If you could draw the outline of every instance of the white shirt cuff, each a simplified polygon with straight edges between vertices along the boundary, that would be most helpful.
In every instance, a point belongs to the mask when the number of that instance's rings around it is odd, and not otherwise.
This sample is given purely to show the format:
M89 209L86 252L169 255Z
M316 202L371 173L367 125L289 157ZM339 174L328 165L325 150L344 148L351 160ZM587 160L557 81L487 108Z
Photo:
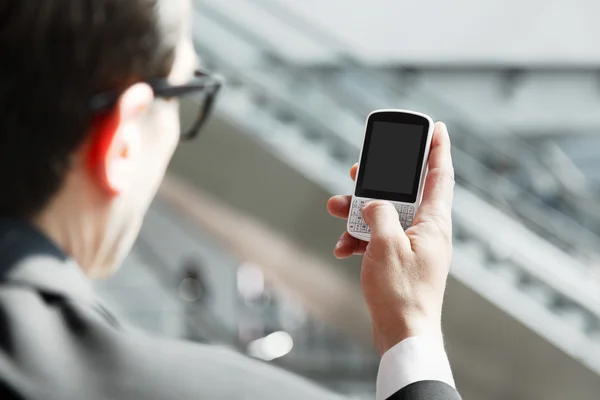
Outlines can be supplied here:
M447 355L441 341L426 337L419 336L409 338L396 345L387 351L381 359L377 380L376 400L385 400L408 385L421 381L431 380L443 382L455 388L455 385Z

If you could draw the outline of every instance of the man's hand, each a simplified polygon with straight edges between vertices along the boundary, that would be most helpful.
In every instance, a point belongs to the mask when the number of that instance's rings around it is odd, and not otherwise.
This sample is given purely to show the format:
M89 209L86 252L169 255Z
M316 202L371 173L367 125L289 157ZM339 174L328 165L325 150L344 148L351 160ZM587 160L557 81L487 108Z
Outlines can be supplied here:
M412 336L433 336L441 340L441 315L444 292L452 256L452 231L451 212L454 183L454 171L451 157L449 136L444 123L437 123L432 141L423 199L415 217L413 226L405 231L401 227L396 211L390 203L383 201L372 201L363 208L363 217L371 229L371 241L367 243L354 238L345 231L334 250L335 257L345 258L355 255L363 255L361 282L364 296L372 317L375 342L381 355L398 343ZM328 211L335 217L347 219L352 196L333 196L328 203ZM356 180L357 164L351 170L351 179Z

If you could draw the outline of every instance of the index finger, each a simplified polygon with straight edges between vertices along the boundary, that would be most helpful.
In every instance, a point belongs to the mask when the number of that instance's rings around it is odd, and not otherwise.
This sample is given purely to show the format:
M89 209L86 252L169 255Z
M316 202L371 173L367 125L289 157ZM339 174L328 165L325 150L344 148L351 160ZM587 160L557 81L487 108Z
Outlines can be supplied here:
M451 219L451 211L453 199L453 194L455 181L453 163L451 153L451 145L449 135L445 124L438 122L435 126L434 135L432 140L428 165L428 171L423 196L422 202L419 208L419 217L440 217L444 219Z

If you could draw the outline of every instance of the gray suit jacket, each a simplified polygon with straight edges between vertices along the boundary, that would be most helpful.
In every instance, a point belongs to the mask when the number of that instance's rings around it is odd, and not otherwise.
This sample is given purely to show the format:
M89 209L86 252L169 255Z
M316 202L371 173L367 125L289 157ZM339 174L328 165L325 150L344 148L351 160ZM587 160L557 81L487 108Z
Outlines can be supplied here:
M23 222L0 218L0 399L16 399L39 400L162 399L185 400L190 399L312 399L333 400L339 397L299 377L266 364L251 360L226 349L158 338L139 332L127 332L97 299L89 282L75 263L38 232ZM432 399L449 400L458 399L458 393L440 382L418 382L398 392L391 398L403 400Z

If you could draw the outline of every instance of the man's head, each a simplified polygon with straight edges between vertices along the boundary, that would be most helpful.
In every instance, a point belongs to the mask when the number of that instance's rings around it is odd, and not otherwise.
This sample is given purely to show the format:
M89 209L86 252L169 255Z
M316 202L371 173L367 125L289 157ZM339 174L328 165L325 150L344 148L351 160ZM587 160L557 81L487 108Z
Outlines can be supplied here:
M29 0L0 2L0 48L3 56L0 64L0 215L28 219L37 224L66 251L75 257L90 275L103 275L122 259L135 239L144 214L159 185L179 138L178 104L176 100L155 99L152 88L144 82L164 77L176 84L186 83L193 75L196 60L188 29L189 0ZM103 113L93 112L90 103L94 95L108 91L120 94L118 100Z

